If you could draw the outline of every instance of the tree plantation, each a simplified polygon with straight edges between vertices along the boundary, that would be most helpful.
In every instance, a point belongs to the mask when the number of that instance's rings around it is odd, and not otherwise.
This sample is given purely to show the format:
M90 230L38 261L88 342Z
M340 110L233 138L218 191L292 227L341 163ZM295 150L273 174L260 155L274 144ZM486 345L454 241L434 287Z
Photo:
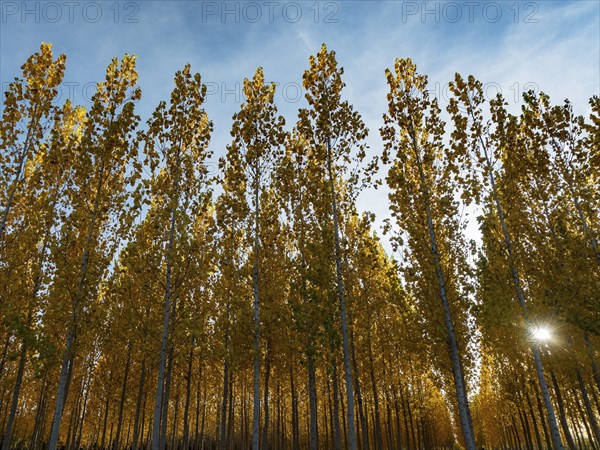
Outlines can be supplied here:
M67 61L46 43L22 65L22 75L6 86L0 132L0 449L235 450L600 449L600 98L593 96L580 117L568 100L555 105L543 92L525 92L516 114L500 94L488 100L480 80L457 74L449 84L450 99L443 107L428 89L428 81L410 59L397 59L387 71L387 105L377 130L369 130L346 96L343 70L325 44L308 62L303 78L304 101L292 123L278 113L274 86L260 67L243 82L244 101L233 117L228 147L213 155L210 144L213 127L202 78L188 64L175 73L172 94L145 119L135 110L141 97L134 55L112 60L88 107L58 101ZM358 209L357 196L386 182L390 217L384 228L395 254L392 258L376 232L375 215ZM471 239L464 214L474 211L481 238ZM381 149L366 148L368 135L380 135ZM218 170L209 170L211 159L219 157Z

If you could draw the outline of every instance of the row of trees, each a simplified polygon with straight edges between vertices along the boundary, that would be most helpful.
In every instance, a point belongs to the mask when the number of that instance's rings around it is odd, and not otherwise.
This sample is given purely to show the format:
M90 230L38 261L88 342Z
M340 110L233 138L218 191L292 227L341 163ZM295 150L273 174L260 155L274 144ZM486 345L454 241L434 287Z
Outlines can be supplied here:
M569 102L554 107L544 94L526 93L520 114L511 114L502 96L487 101L479 81L457 75L451 86L452 97L444 113L428 92L426 79L409 59L398 59L387 73L389 107L380 130L384 148L380 157L368 161L365 123L343 96L343 70L325 45L311 60L302 80L307 102L288 129L274 102L275 85L266 82L262 68L244 82L245 101L233 118L232 137L215 175L208 170L212 123L203 107L207 89L189 65L178 71L169 101L160 103L144 127L134 108L140 97L134 55L112 60L89 108L55 101L65 70L65 56L54 58L50 44L42 44L6 92L1 126L0 321L0 419L3 448L198 449L346 449L521 448L600 448L600 373L596 362L600 328L600 212L600 99L593 96L589 120L575 115ZM377 187L379 163L386 164L391 218L386 227L402 261L389 257L373 229L374 216L357 210L356 198L365 187ZM477 210L482 239L478 245L465 237L465 210Z

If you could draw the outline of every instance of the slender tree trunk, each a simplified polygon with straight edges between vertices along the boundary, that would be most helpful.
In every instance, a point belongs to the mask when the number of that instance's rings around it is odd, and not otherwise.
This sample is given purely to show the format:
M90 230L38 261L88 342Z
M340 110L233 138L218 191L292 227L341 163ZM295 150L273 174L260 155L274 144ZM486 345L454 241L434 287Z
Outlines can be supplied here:
M381 427L381 423L379 407L379 394L377 388L374 370L374 364L372 348L371 349L370 335L368 344L369 356L370 370L371 386L373 394L374 407L374 411L375 417L374 416L375 440L374 438L375 445L376 450L383 450L383 445Z
M194 443L191 450L198 450L199 434L200 409L201 391L202 371L202 367L201 365L197 384L196 389L196 395L195 418L195 424L194 439Z
M90 365L89 372L87 376L87 381L85 385L85 391L81 416L79 423L79 428L77 432L76 449L79 450L81 447L83 431L83 426L86 418L87 408L91 388L93 369Z
M351 342L351 352L354 374L355 387L359 417L360 428L362 432L361 434L362 442L362 450L369 450L369 436L367 423L365 415L362 394L360 384L360 378L357 364L353 333L351 328L350 332Z
M348 444L349 450L357 450L357 445L356 432L354 420L354 397L353 378L351 370L348 325L341 261L340 237L337 199L335 187L335 180L333 174L331 148L331 144L329 140L326 142L327 156L327 166L331 196L333 223L334 227L335 249L337 282L340 314L344 362L344 368L346 385L347 405L348 437Z
M395 416L396 438L396 447L398 450L402 450L402 429L400 413L400 407L397 395L397 391L396 387L393 387L393 391L394 411Z
M527 391L525 391L525 394L530 414L531 420L533 425L537 446L540 449L544 448L542 446L541 436L539 432L539 429L537 424L536 417L532 404L531 399Z
M576 420L576 416L571 416L571 422L578 445L578 447L573 447L579 449L584 449L583 437L582 436L581 430Z
M206 389L205 389L203 397L204 399L202 409L201 429L200 432L201 446L201 450L204 450L204 444L205 440L204 436L205 428L206 408Z
M121 394L119 408L116 434L114 444L114 450L119 450L121 433L122 427L124 406L128 379L129 375L130 364L131 358L131 343L128 343L128 350L124 374L123 384Z
M434 227L430 204L431 198L420 158L416 135L413 133L412 138L414 154L417 160L421 189L425 198L425 211L427 219L427 224L434 266L439 292L443 307L445 324L447 333L447 342L450 352L455 389L459 412L461 427L467 450L476 450L475 438L472 425L469 408L468 399L458 345L455 333L450 306L446 291L446 283L441 264L437 241L437 236Z
M227 432L227 408L228 398L229 376L229 363L226 355L225 363L224 361L223 380L222 403L220 416L219 437L219 444L221 450L227 450L228 447L226 438Z
M521 443L519 435L518 430L514 416L514 415L511 414L511 419L513 432L518 449L521 449Z
M184 411L184 427L183 446L183 450L188 450L189 444L189 416L191 393L191 389L192 367L194 347L195 340L192 335L191 346L188 361L188 367L186 385L186 395Z
M21 386L22 384L24 370L27 357L27 343L24 337L21 344L21 348L16 380L14 388L10 410L2 442L2 450L8 450L10 447L12 435L12 430L17 410Z
M78 425L77 420L78 416L80 412L82 391L84 387L84 381L82 378L82 384L81 389L77 393L76 401L72 407L69 420L69 424L66 441L65 442L65 450L72 450L74 446L74 442L76 437L76 430Z
M163 313L163 322L161 338L161 345L159 354L158 377L154 411L152 435L152 450L163 450L160 448L161 422L161 417L165 380L165 373L170 320L172 288L172 276L173 256L177 215L177 211L179 207L179 190L180 176L178 170L175 177L174 194L175 205L171 212L170 224L168 241L166 251L166 262L165 285ZM176 166L179 170L180 160L180 149L176 157Z
M537 389L535 394L536 398L538 412L543 430L547 450L552 450L552 444L544 418L544 414L543 409L542 402L538 393Z
M172 370L174 362L174 345L172 342L169 348L164 388L163 401L161 411L162 416L160 434L159 436L160 448L162 450L167 448L168 438L167 433L168 419L169 405L172 382ZM173 305L173 320L176 312L175 305L176 302L174 298Z
M136 402L136 408L135 413L133 433L132 446L132 450L137 450L138 446L139 438L140 421L140 417L142 405L142 399L144 395L144 389L146 370L146 360L145 356L142 360L142 364L140 374L140 379L138 387L138 392ZM143 430L141 434L143 437Z
M564 403L558 382L554 372L551 367L549 371L554 389L557 402L559 410L559 417L562 428L568 445L571 450L577 448L575 444L572 436L570 432L565 411Z
M229 387L229 414L228 421L227 440L229 447L233 448L232 441L233 437L234 423L234 381L233 372L230 372Z
M588 441L590 445L593 449L597 449L594 443L593 432L590 428L587 420L586 415L580 403L576 390L573 390L573 396L576 409L583 424L588 437Z
M414 449L418 448L417 445L416 433L415 432L413 416L412 411L412 407L410 403L410 399L407 399L407 409L409 417L409 422L411 431L412 443Z
M523 432L526 448L529 450L533 450L533 444L532 440L528 422L526 417L521 407L517 408L519 419L521 424L521 428Z
M101 441L101 446L100 444L101 449L105 449L105 442L107 425L108 419L110 400L110 388L112 383L113 375L112 370L109 375L109 382L108 382L106 395L103 420L102 434Z
M333 394L333 402L332 421L333 429L332 427L333 447L334 450L341 450L341 434L339 404L340 404L339 385L337 369L337 362L335 356L332 359L332 372Z
M600 444L600 429L591 403L589 397L585 383L583 378L579 369L577 369L576 372L579 387L581 394L591 427L593 431L593 435L597 443Z
M260 327L260 310L259 287L259 250L260 246L259 231L260 210L259 205L259 187L260 179L258 166L257 162L254 191L254 204L255 208L254 215L254 265L253 269L254 299L253 307L254 311L254 362L253 385L253 427L252 450L259 450L260 426Z
M401 384L399 389L400 395L400 399L402 406L404 424L406 440L406 446L408 450L411 450L410 434L409 425L407 414L407 411L408 407L406 402L405 404L405 400L403 392L404 388Z
M294 374L293 365L290 364L290 382L291 398L292 406L291 404L292 422L292 437L291 450L300 450L299 427L299 421L298 400L294 382Z
M314 357L311 350L309 350L307 367L308 371L309 401L310 439L310 450L318 450L318 433L317 410L317 404L316 381Z
M180 401L179 394L180 396L179 390L179 386L178 384L176 388L175 403L175 408L171 438L171 449L174 449L173 450L177 448L175 444L176 442L177 431L178 419Z
M271 366L270 362L269 355L267 355L265 363L265 372L263 409L264 409L264 416L263 433L262 444L261 446L263 450L269 450L269 422L270 418L269 403L269 384L271 372Z
M96 188L96 195L94 200L93 213L87 231L79 272L79 277L76 291L72 303L72 320L68 327L65 349L64 351L56 399L55 408L47 450L56 450L59 434L60 424L68 391L74 359L73 348L75 343L78 318L78 311L79 305L83 297L86 278L89 265L90 250L92 242L92 238L100 211L100 194L102 191L102 185L104 181L105 161L102 160L99 170L98 182Z
M594 382L599 393L600 391L600 371L597 364L592 345L589 338L589 334L586 332L584 336L586 347L591 364Z
M38 441L41 434L41 424L43 416L45 412L46 395L47 383L47 372L45 372L43 379L39 397L37 404L36 415L33 429L33 433L30 441L29 450L36 450Z
M16 380L14 388L10 411L4 434L2 441L2 450L9 450L12 436L12 429L16 414L27 356L27 341L24 335L21 344L21 348ZM42 276L44 257L49 244L49 228L45 233L42 248L38 255L37 268L37 273L34 278L32 293L31 302L28 308L28 313L26 321L28 329L31 324L33 313L33 309L36 302L42 281ZM0 370L0 375L2 375L4 363L9 341L7 338L2 363ZM56 205L55 201L52 208Z

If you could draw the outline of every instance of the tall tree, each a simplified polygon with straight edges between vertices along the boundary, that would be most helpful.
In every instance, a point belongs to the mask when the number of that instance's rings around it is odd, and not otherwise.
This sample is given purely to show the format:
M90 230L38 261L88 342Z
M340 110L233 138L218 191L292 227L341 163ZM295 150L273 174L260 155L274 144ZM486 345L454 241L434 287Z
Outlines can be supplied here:
M521 309L522 316L530 333L536 325L531 319L522 277L519 269L512 236L506 218L506 204L512 191L509 177L505 177L506 183L500 186L496 182L498 175L497 161L503 161L505 170L518 170L511 163L518 163L509 152L520 144L517 118L509 114L505 107L505 102L501 95L490 102L490 111L492 123L485 123L482 109L485 101L482 84L470 75L466 81L458 73L450 87L453 97L448 108L456 127L454 148L467 149L477 163L477 170L472 172L476 176L464 178L468 194L479 199L483 191L482 186L487 189L486 201L496 215L499 223L514 291ZM558 450L563 448L554 410L549 394L540 351L538 344L535 340L531 340L531 348L539 384L544 400L554 447Z
M239 111L235 114L232 129L233 142L228 146L227 157L232 163L239 163L238 172L239 179L233 181L243 192L243 196L250 199L248 211L251 219L253 258L253 313L254 335L253 394L253 413L252 450L259 450L260 436L260 372L261 360L260 275L259 269L261 240L260 224L261 220L261 199L263 191L270 178L270 173L275 160L280 156L284 135L283 130L284 122L283 117L277 115L277 109L274 103L275 83L265 84L263 69L258 68L252 80L244 79L244 94L246 98Z
M192 74L189 64L175 74L175 84L168 107L165 101L159 104L148 123L148 131L143 134L148 165L156 174L150 182L150 192L156 216L156 228L162 231L160 239L164 241L163 266L164 274L163 315L159 354L158 377L155 400L152 439L152 449L157 450L166 443L166 436L161 435L161 425L165 425L166 416L162 418L161 411L168 411L167 396L168 388L165 384L165 372L172 312L175 308L177 287L185 273L185 264L180 261L188 258L178 239L190 225L196 215L201 214L206 207L206 201L210 194L208 180L208 166L204 163L211 153L208 149L212 125L203 107L207 89L198 73ZM177 273L174 277L174 262L178 262Z
M416 67L409 59L397 59L393 71L387 70L386 74L390 90L388 94L388 113L384 115L385 126L381 130L385 148L384 159L389 160L392 153L394 159L386 181L391 189L390 198L392 214L407 237L412 270L419 272L419 280L416 284L416 295L428 297L428 288L422 284L435 280L442 309L448 350L450 355L453 378L462 432L467 450L472 450L476 447L468 401L463 365L456 329L456 312L452 311L451 305L465 304L464 297L469 293L465 288L464 277L467 270L464 254L461 250L462 242L457 203L452 197L457 187L456 176L461 157L460 153L451 151L443 145L444 125L440 118L440 110L436 99L430 100L427 90L427 77L416 72Z
M136 211L131 204L132 186L136 185L140 175L138 167L133 164L137 156L137 149L132 142L132 133L140 119L134 113L135 102L141 98L141 91L136 85L135 56L125 55L120 63L115 57L107 69L105 81L97 84L97 90L92 99L92 107L86 119L81 142L76 151L77 163L74 168L72 180L67 188L67 215L59 232L60 240L53 250L56 260L56 276L52 294L60 304L67 303L63 308L70 311L67 327L54 413L48 446L49 450L55 450L58 443L60 425L75 357L75 347L81 318L87 311L87 303L97 295L99 284L122 238L126 235Z
M369 133L360 116L341 95L345 84L342 80L343 69L338 67L334 51L330 52L324 43L318 54L309 58L309 69L305 71L303 78L303 86L306 91L305 96L309 106L299 111L298 131L313 149L313 157L322 164L323 176L327 181L331 219L333 223L334 253L335 257L337 292L342 340L345 382L346 382L348 438L349 450L357 450L357 440L355 423L354 390L351 362L348 317L344 286L341 249L340 215L339 208L340 201L350 201L356 193L359 181L358 173L353 172L346 178L352 163L360 164L366 156L366 146L363 141ZM338 187L341 182L345 183L342 190Z

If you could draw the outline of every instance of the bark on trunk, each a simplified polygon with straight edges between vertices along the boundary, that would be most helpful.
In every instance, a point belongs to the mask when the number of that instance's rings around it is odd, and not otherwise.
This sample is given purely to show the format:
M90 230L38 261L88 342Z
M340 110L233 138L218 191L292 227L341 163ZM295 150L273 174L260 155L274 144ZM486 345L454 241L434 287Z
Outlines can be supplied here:
M584 404L592 430L593 430L593 434L597 443L600 444L600 429L591 403L589 397L585 383L581 373L579 369L577 369L576 372L579 388Z
M191 395L191 385L194 345L195 341L193 336L192 338L190 351L188 359L188 367L186 385L186 392L184 412L184 427L183 446L183 450L188 450L189 444L189 415Z
M559 417L562 428L568 445L571 450L577 448L574 441L569 428L568 424L563 400L560 388L554 372L551 367L549 371L554 389L557 402L559 410Z
M267 356L265 364L264 398L263 401L264 414L263 435L261 444L262 450L269 450L269 438L268 440L270 415L269 406L269 384L271 372L271 367L269 357Z
M123 384L121 394L119 408L117 423L117 427L115 439L114 444L114 450L119 450L120 440L122 428L124 406L128 379L131 359L131 345L129 342L126 364L124 374Z
M336 272L342 336L344 369L346 386L347 404L348 440L348 444L349 450L357 450L357 442L355 425L354 420L354 397L353 378L351 370L351 366L349 344L348 324L341 261L340 234L336 191L332 165L331 144L328 140L326 143L327 155L327 166L331 197L335 245Z
M310 438L310 450L318 450L318 433L317 410L317 404L316 381L314 357L311 352L309 353L307 366L308 372L309 398L309 414L310 428L309 432Z
M140 374L140 381L138 387L138 392L136 402L136 409L135 414L133 434L132 445L132 450L137 450L138 446L139 439L140 417L142 404L142 400L144 393L144 387L146 371L145 362L147 361L143 357L142 364ZM143 437L143 430L142 435Z
M421 190L425 198L425 210L432 255L439 293L442 303L447 334L447 341L450 352L454 383L458 406L462 432L467 450L476 450L475 438L472 425L469 408L468 399L456 336L449 302L446 291L446 283L443 272L437 241L437 236L434 227L430 204L431 196L426 181L420 157L420 153L417 142L417 137L413 131L412 136L413 149L417 162L420 180Z
M163 321L159 356L158 377L153 420L152 437L152 450L163 450L160 448L161 426L161 417L165 380L165 372L170 320L172 288L172 278L173 255L177 215L177 211L179 207L179 191L180 175L178 169L175 176L174 193L175 206L171 212L169 234L166 252L166 266L163 317ZM179 169L180 161L180 149L176 156L176 168Z

